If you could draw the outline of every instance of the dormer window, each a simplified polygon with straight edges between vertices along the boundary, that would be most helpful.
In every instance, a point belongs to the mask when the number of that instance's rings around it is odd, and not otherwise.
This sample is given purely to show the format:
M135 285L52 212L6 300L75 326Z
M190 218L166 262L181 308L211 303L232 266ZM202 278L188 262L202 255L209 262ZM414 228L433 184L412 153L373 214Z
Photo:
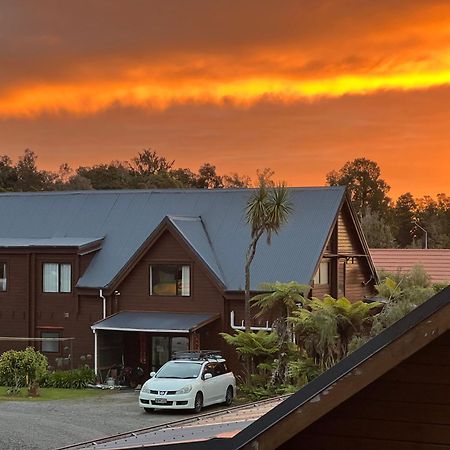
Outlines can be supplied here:
M43 293L71 293L71 264L65 263L43 263Z
M190 296L190 265L184 265L168 264L160 265L159 264L150 266L150 295L161 296Z
M0 262L0 292L5 292L7 289L7 264L3 262Z

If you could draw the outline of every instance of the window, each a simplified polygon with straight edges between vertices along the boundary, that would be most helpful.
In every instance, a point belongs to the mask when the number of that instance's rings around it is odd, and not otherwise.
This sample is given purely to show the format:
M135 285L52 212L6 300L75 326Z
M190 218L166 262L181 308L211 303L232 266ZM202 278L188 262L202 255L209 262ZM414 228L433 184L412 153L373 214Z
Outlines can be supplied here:
M5 292L7 289L7 267L6 263L0 262L0 292Z
M322 285L329 284L329 273L330 261L326 259L323 259L320 264L317 272L314 278L314 285Z
M190 296L190 265L173 265L156 265L150 266L150 295L167 296Z
M58 292L67 293L71 293L71 264L63 263L43 263L43 292L50 293Z
M41 341L41 351L44 353L59 353L60 351L60 341L58 340L45 340ZM59 339L61 335L57 332L41 332L41 338L47 339L51 338L52 339Z

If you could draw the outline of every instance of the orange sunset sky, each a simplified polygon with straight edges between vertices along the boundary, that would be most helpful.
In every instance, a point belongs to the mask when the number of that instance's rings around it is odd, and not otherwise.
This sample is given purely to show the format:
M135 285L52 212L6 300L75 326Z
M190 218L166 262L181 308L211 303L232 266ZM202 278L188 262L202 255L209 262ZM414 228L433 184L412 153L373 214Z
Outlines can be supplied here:
M16 158L28 147L39 153L39 167L56 170L63 161L74 166L129 159L142 149L149 147L175 161L175 166L196 169L205 161L215 164L220 173L234 171L254 177L257 168L272 167L278 179L284 179L291 185L324 185L326 172L340 168L346 161L362 155L378 162L394 197L408 190L418 196L450 191L450 1L426 0L156 0L38 0L0 0L0 153Z

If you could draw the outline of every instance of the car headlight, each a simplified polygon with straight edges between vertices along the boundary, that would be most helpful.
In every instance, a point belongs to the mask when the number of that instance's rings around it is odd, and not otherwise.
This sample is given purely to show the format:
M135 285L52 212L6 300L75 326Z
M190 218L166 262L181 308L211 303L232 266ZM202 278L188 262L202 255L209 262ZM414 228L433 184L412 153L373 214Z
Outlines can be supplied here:
M181 389L177 391L177 394L184 394L189 393L192 389L192 385L187 385Z
M141 392L146 393L150 393L150 387L148 385L144 384L141 389Z

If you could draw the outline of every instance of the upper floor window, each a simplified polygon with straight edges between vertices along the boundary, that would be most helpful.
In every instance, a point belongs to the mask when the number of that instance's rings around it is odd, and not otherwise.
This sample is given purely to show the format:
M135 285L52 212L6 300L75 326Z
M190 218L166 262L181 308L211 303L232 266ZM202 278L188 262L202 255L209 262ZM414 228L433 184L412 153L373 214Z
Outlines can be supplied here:
M3 262L0 262L0 292L3 292L7 290L7 264Z
M71 293L71 264L65 263L43 263L43 292L48 293L53 293L57 292L66 293Z
M185 265L168 264L164 265L154 265L150 266L150 295L169 296L190 296L190 265Z
M329 280L330 262L328 259L323 259L320 264L317 272L314 278L314 285L322 285L329 284Z

